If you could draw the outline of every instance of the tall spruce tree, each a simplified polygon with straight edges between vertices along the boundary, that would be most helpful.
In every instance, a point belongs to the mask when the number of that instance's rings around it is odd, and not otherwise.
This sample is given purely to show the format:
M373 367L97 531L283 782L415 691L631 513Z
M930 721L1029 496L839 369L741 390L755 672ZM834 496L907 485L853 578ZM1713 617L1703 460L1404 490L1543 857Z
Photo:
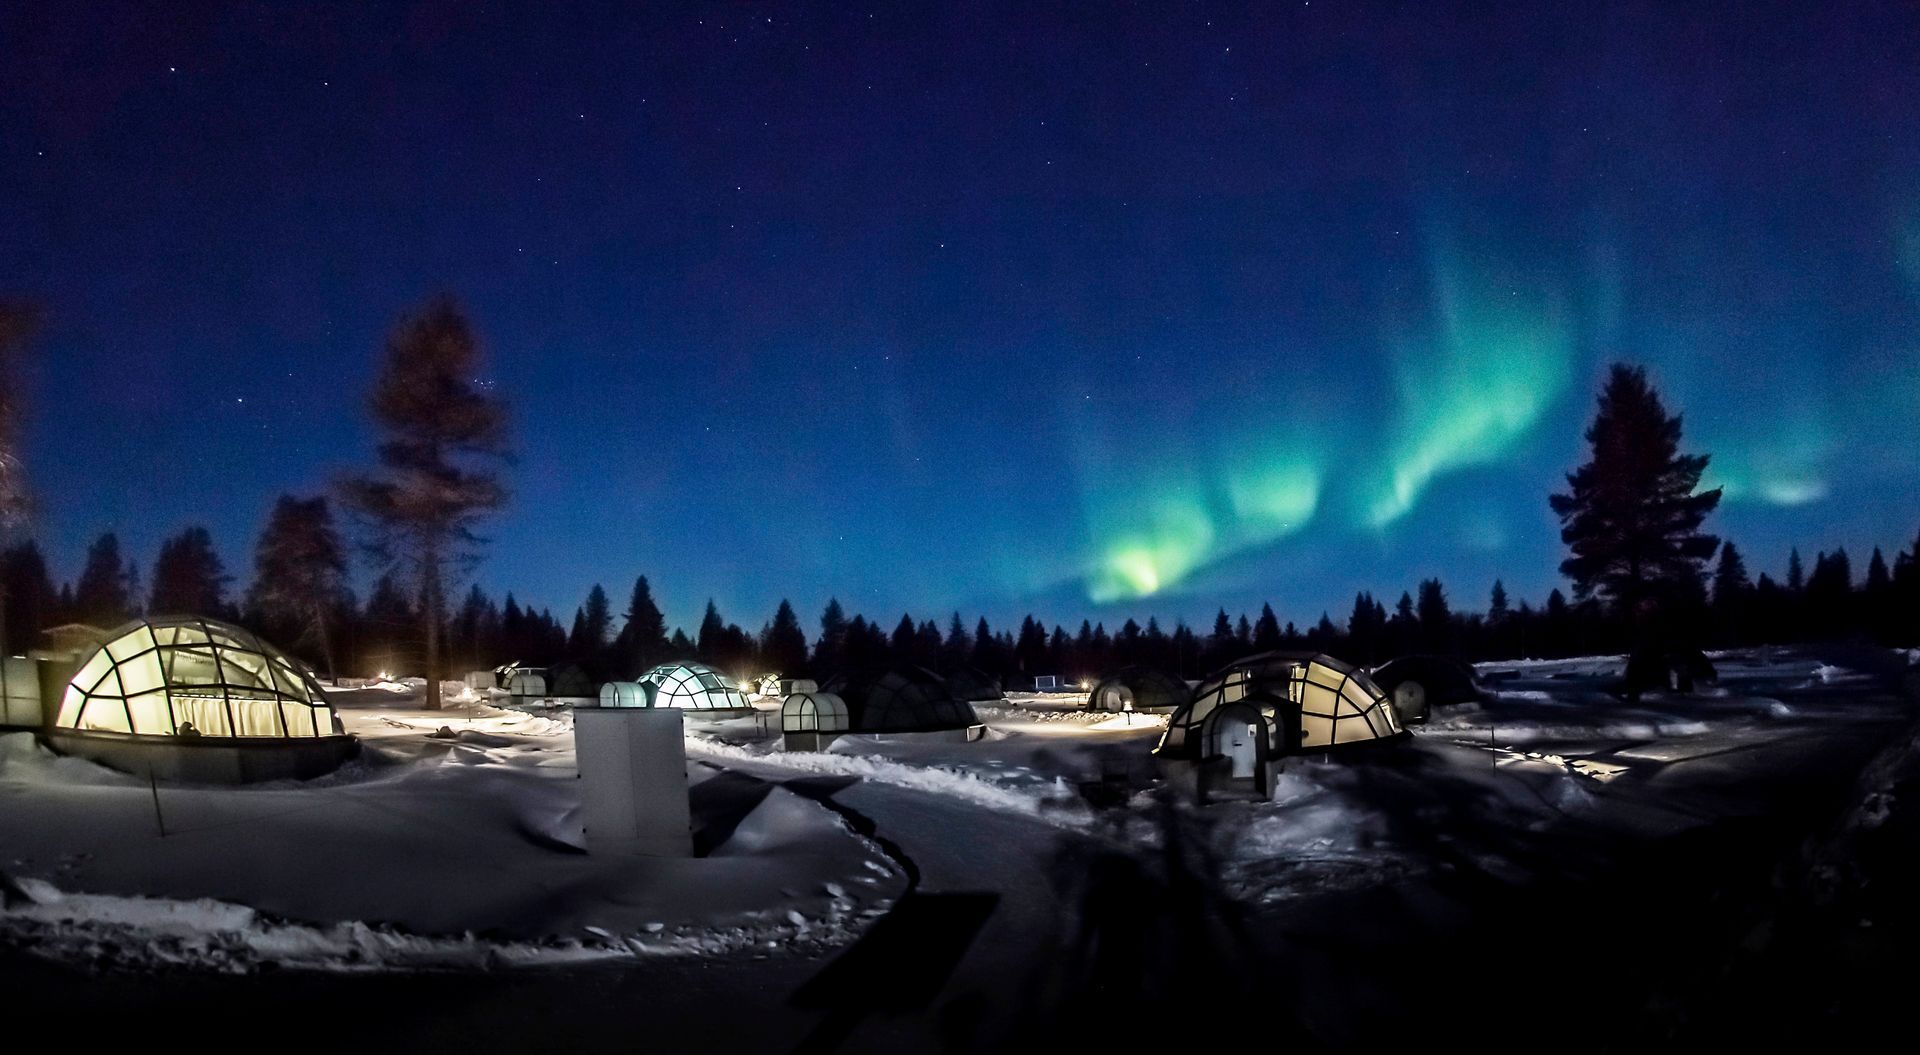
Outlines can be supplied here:
M1454 645L1453 616L1441 582L1436 578L1421 581L1418 588L1419 597L1417 607L1420 647L1435 652L1449 652Z
M479 340L463 309L450 297L436 297L416 313L401 320L387 340L384 359L369 404L381 434L377 471L345 480L340 487L344 498L370 525L369 551L382 567L405 569L416 588L424 631L426 709L439 709L441 633L445 617L444 594L449 581L477 561L481 540L476 530L482 519L506 505L507 493L498 470L509 458L506 407L475 383L481 369Z
M635 676L666 660L672 652L663 613L652 597L648 579L643 575L636 579L624 617L624 623L616 642L616 651L620 654L619 665L623 666L628 676Z
M329 622L346 590L347 556L325 496L303 499L284 494L277 500L258 541L255 556L255 575L249 598L262 615L297 631L296 643L309 642L317 649L330 679L337 676Z
M584 634L585 642L591 654L588 658L596 658L608 646L612 620L609 597L603 587L596 582L590 590L584 605Z
M224 618L228 616L225 589L231 578L217 554L207 528L194 526L163 542L153 568L149 611L161 615L194 615Z
M14 647L22 651L47 627L56 623L58 614L58 594L51 581L43 555L33 539L27 539L0 553L0 610L4 610L4 623L14 634Z
M1679 415L1669 415L1641 368L1615 363L1600 394L1595 420L1585 435L1593 451L1590 460L1567 476L1569 491L1551 496L1551 506L1562 522L1562 538L1572 553L1560 567L1573 583L1577 598L1601 597L1618 611L1631 615L1646 605L1677 601L1697 594L1702 564L1713 555L1718 540L1699 531L1704 519L1720 502L1721 490L1697 490L1709 456L1679 453L1682 422Z
M116 626L131 617L133 606L129 569L123 561L117 535L108 531L89 547L85 563L75 589L73 616L79 621L106 628Z
M762 654L774 673L791 678L803 672L807 664L807 643L804 631L791 604L783 598L761 642Z
M823 675L840 671L844 666L848 644L849 626L844 610L836 598L830 598L821 618L821 633L816 643L813 661L814 670Z
M1751 584L1745 562L1736 545L1730 540L1722 544L1717 565L1713 576L1712 601L1716 608L1731 611L1744 600L1751 588Z

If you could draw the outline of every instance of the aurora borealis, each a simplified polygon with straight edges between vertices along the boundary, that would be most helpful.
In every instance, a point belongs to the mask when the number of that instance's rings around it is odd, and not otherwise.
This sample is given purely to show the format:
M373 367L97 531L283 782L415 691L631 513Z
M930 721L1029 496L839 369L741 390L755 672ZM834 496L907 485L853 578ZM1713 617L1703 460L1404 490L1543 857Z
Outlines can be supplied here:
M890 624L899 614L1200 619L1273 601L1284 619L1341 618L1358 588L1393 594L1438 574L1464 607L1481 606L1494 578L1536 602L1557 580L1560 545L1545 498L1578 457L1597 379L1612 359L1644 362L1728 498L1711 525L1776 576L1788 549L1894 547L1920 530L1920 136L1920 11L1895 3L1695 9L1655 3L1494 11L1475 5L1331 3L1082 11L1006 6L680 5L591 20L527 8L428 4L299 14L260 4L127 18L110 34L65 5L19 5L0 16L0 292L32 294L48 306L27 454L44 505L36 531L63 576L97 532L116 529L136 555L187 523L205 523L236 570L277 492L315 490L370 449L358 406L386 326L429 291L451 289L470 304L517 422L516 505L494 526L479 582L567 613L592 585L650 575L674 622L692 623L710 595L728 616L757 627L783 596L810 615L830 597Z

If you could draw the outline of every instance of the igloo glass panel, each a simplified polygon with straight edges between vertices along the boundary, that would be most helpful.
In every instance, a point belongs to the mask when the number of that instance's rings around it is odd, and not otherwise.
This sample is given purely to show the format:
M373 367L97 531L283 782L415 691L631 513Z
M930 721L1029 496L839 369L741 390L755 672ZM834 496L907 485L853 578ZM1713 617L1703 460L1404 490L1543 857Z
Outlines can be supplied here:
M294 703L280 703L280 709L287 736L308 738L325 734L316 732L317 709L304 704Z
M96 653L83 663L71 680L72 687L83 692L93 692L112 667L112 659L104 650Z
M1358 712L1364 712L1372 707L1377 702L1375 698L1369 696L1365 689L1357 680L1350 680L1342 691L1342 695L1352 704L1354 710Z
M219 663L213 648L203 645L175 647L167 653L167 681L173 686L218 686L222 680Z
M1307 713L1328 716L1335 714L1340 700L1332 690L1308 680L1303 686L1300 702L1303 710Z
M239 651L232 648L220 649L220 664L225 683L232 686L261 689L271 692L275 688L266 657L257 653Z
M279 702L272 699L230 700L230 709L235 727L234 735L244 737L279 737L283 735Z
M150 650L117 664L116 671L123 691L128 695L132 695L164 690L166 682L161 663L161 652Z
M1329 718L1312 714L1304 714L1301 719L1302 731L1302 746L1307 747L1325 746L1334 742L1335 723Z
M184 693L176 691L173 695L174 714L179 726L178 735L192 735L229 737L233 735L228 719L227 702L224 696L213 696L202 693Z
M156 645L151 628L142 626L135 631L109 642L106 651L115 661L124 661L141 653L151 651Z
M62 727L75 727L79 719L81 709L86 697L78 688L70 686L63 695L61 704L56 714L55 725Z
M1341 719L1336 725L1335 743L1343 743L1374 739L1380 735L1369 721L1362 717Z
M132 719L134 734L174 736L175 728L167 694L163 691L145 693L129 697L126 702L126 708Z
M90 731L120 733L132 733L123 699L108 697L96 697L89 700L81 712L79 728Z

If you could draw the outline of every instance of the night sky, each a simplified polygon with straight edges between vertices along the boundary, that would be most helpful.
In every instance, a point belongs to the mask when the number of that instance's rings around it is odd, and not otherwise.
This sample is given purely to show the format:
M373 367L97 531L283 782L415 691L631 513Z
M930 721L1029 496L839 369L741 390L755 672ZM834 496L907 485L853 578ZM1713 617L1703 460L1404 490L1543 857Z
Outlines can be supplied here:
M490 382L512 402L520 458L479 582L568 615L596 580L617 597L644 571L674 622L692 626L710 595L728 617L757 628L784 595L811 621L829 594L889 625L900 613L1189 618L1274 602L1283 619L1343 618L1356 588L1390 594L1439 574L1462 606L1481 607L1493 578L1537 603L1564 556L1545 497L1577 461L1597 379L1613 358L1646 363L1728 497L1710 524L1778 576L1788 549L1898 547L1920 528L1920 17L1913 4L1725 4L1357 5L1317 0L1295 5L1049 4L380 5L11 3L0 8L0 289L45 304L26 455L43 506L36 533L63 579L99 531L117 530L145 569L164 535L204 522L244 583L255 536L276 493L313 491L372 454L363 401L387 328L435 290L463 297L488 341Z

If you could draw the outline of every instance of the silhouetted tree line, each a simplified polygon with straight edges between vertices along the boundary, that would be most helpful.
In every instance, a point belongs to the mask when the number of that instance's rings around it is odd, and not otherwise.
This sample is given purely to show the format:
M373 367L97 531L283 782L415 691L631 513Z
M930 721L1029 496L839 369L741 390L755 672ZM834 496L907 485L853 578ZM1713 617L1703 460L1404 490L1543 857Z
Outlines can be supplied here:
M1278 649L1312 649L1370 666L1407 653L1444 653L1471 659L1548 658L1626 650L1635 640L1630 617L1594 596L1577 602L1555 588L1541 605L1513 601L1501 582L1493 583L1483 611L1457 611L1440 579L1424 580L1390 605L1368 592L1359 593L1342 620L1327 613L1304 625L1282 620L1270 603L1253 614L1218 611L1209 630L1128 619L1117 630L1087 619L1072 629L1031 616L1003 629L952 612L944 622L904 614L891 623L847 613L837 600L828 603L811 633L787 601L755 632L727 620L711 600L693 633L668 626L645 576L635 580L624 610L616 612L604 587L594 585L569 620L472 585L441 627L449 672L490 668L512 661L541 666L577 665L593 679L628 678L659 662L695 658L734 674L824 675L850 667L910 662L948 673L971 667L1014 686L1048 673L1074 682L1135 663L1194 679L1247 653ZM163 542L145 581L111 532L92 544L77 580L56 587L39 547L29 539L0 553L6 626L37 629L75 621L110 627L144 612L207 614L246 626L326 671L348 676L418 672L424 659L418 596L385 573L359 598L346 584L346 547L335 533L325 497L278 501L256 548L254 584L239 594L206 529L191 527ZM1920 641L1920 538L1919 534L1889 562L1877 547L1860 574L1845 550L1818 553L1807 571L1797 550L1789 555L1782 577L1750 574L1742 552L1731 542L1721 543L1712 573L1688 609L1702 644L1717 648L1841 638L1907 645Z

